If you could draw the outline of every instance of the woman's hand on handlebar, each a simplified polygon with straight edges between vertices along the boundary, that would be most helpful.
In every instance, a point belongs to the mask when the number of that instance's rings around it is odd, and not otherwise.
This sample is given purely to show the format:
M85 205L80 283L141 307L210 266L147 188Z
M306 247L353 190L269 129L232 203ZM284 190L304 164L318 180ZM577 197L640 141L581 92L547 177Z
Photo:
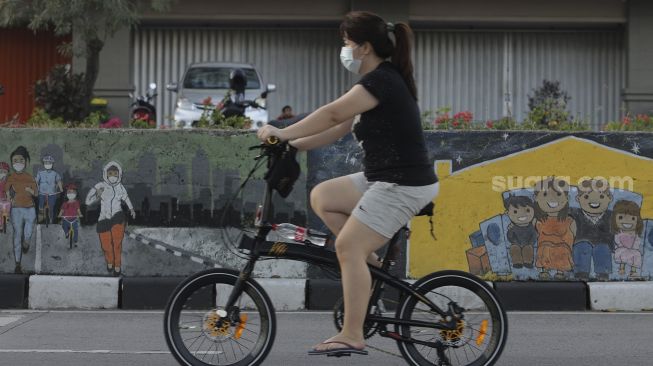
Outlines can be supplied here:
M277 137L280 141L285 141L289 138L286 137L283 129L279 129L273 126L269 125L265 125L259 129L257 133L257 137L263 142L267 141L271 137Z

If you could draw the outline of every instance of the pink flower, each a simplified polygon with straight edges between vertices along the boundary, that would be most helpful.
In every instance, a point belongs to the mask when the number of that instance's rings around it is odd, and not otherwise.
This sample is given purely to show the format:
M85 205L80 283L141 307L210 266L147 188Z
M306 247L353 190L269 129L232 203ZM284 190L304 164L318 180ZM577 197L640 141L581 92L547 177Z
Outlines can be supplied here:
M117 117L112 117L112 118L101 124L100 123L100 128L118 128L122 127L122 123L120 119Z
M448 113L444 113L446 114L437 117L434 122L437 126L438 125L445 123L448 119L449 121L449 117Z
M632 121L632 118L628 117L630 116L625 116L622 121L624 125L630 125Z
M453 127L457 127L459 126L459 122L457 121L453 121L452 124Z
M468 111L463 111L465 112L460 112L455 114L453 118L456 120L461 120L465 123L470 124L473 119L473 113Z
M493 121L489 120L486 123L486 127L489 128L493 128L494 126Z

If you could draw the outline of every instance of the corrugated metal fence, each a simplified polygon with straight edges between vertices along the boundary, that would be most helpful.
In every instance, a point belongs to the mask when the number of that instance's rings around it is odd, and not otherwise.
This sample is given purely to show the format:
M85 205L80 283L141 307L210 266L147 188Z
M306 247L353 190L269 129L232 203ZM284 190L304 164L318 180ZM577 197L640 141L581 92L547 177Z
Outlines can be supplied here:
M36 81L43 78L51 69L54 65L71 63L70 58L61 56L56 49L58 45L69 40L69 37L55 37L52 32L40 31L36 33L30 30L21 28L12 28L8 29L0 29L0 84L4 86L4 95L0 95L0 124L5 122L17 115L23 122L30 116L34 106L33 88Z
M589 120L596 127L605 122L620 117L620 93L625 84L625 39L622 31L578 31L558 32L540 31L465 31L417 30L414 56L420 106L424 112L448 106L454 111L472 110L477 120L494 119L509 114L522 121L527 112L527 95L545 79L558 80L572 98L569 107L573 114ZM270 118L276 116L284 104L291 104L296 112L308 112L339 96L350 86L353 79L339 63L341 42L337 30L311 29L259 29L255 30L174 28L142 28L134 33L134 73L137 90L143 91L152 80L161 86L157 104L161 120L174 113L175 94L164 90L166 83L178 81L188 63L204 61L229 61L254 63L267 83L276 83L278 90L269 99Z

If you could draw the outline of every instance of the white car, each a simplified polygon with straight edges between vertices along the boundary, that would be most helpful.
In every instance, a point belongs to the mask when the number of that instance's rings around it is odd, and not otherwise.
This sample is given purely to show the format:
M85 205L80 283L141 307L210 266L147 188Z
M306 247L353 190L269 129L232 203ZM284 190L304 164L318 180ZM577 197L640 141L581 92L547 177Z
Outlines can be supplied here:
M180 84L172 83L167 85L166 90L178 93L174 117L175 127L184 128L192 128L200 119L206 108L214 109L214 106L204 106L203 101L210 97L213 104L220 102L229 90L229 78L232 71L240 68L245 74L247 81L244 99L256 101L258 105L265 107L265 96L276 89L275 84L268 84L264 87L259 74L253 65L242 63L207 62L188 65ZM268 109L261 108L247 107L244 114L253 121L251 129L256 130L269 122Z

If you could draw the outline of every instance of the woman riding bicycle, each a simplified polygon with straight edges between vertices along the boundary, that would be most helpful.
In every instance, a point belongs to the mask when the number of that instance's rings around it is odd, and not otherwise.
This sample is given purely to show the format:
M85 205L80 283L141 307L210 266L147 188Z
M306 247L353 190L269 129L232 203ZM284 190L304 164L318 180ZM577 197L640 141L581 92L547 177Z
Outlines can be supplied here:
M273 135L286 141L299 150L308 150L332 143L352 131L364 152L364 172L329 180L321 183L312 190L310 198L312 208L337 237L335 247L342 274L343 293L346 312L342 332L318 345L308 353L316 355L330 355L347 350L365 354L363 328L371 285L371 277L366 261L376 265L374 252L385 244L392 236L437 195L438 186L433 165L428 157L421 125L411 58L412 32L408 25L387 23L378 16L367 12L350 12L339 27L345 45L341 49L340 59L346 69L362 76L359 82L340 98L324 106L292 126L282 129L267 125L258 130L258 137L264 141Z

